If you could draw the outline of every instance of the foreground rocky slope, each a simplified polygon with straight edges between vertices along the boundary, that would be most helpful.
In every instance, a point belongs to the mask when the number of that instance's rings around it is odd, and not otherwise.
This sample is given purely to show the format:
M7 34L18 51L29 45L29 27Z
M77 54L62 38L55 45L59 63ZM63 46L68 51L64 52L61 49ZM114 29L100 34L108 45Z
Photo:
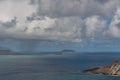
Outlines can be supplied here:
M109 65L102 67L98 67L91 69L85 70L82 72L89 73L98 74L111 75L115 75L120 76L120 60L118 61L117 61Z

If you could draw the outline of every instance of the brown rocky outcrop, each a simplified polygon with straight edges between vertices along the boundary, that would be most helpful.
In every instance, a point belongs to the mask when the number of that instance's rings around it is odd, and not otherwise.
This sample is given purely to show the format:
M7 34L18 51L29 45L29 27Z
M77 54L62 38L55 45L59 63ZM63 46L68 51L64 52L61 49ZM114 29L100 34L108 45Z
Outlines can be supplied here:
M90 69L85 70L82 72L89 73L98 74L111 75L115 75L120 76L120 60L118 61L117 61L109 65L102 67L98 67Z

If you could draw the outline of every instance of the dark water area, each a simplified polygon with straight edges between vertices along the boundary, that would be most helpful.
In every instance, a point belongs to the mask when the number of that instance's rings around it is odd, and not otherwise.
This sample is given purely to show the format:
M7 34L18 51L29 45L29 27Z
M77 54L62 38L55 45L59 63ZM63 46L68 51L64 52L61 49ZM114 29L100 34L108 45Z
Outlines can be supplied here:
M57 55L53 54L41 55L0 55L0 80L108 80L120 80L120 77L110 76L99 75L87 74L82 73L81 71L88 68L92 68L98 66L103 66L111 63L115 61L120 59L120 54L110 53L112 54L102 53L92 53L94 54L86 53L73 53L71 54L67 54Z

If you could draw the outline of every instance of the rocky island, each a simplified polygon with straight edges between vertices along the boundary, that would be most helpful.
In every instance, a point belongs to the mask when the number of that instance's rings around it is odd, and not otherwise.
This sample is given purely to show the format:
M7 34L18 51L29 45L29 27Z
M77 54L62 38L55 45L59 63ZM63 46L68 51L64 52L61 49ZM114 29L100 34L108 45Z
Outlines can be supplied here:
M0 50L0 55L19 55L19 53L9 50Z
M120 59L119 61L115 61L115 62L109 65L101 67L91 68L93 69L89 69L82 71L85 73L89 73L98 74L109 75L120 76Z

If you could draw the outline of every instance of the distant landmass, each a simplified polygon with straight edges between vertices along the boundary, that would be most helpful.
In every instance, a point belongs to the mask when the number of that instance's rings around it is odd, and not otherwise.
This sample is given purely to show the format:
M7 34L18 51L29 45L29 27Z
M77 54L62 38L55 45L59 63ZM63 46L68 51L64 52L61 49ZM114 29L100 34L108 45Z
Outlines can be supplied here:
M76 52L73 50L63 50L60 52Z
M53 52L57 55L62 55L68 53L69 54L70 53L74 53L76 51L72 50L68 50L66 49L61 51L55 52Z
M0 50L0 55L44 55L51 54L60 55L68 53L74 53L76 51L72 50L65 50L52 52L44 52L32 53L22 52L18 53L20 52L16 52L9 50Z
M17 55L19 53L15 52L14 52L10 50L0 50L0 55Z
M119 61L115 61L115 62L109 65L102 67L98 67L90 69L84 70L83 72L87 73L100 74L109 75L113 75L120 76L120 59Z

